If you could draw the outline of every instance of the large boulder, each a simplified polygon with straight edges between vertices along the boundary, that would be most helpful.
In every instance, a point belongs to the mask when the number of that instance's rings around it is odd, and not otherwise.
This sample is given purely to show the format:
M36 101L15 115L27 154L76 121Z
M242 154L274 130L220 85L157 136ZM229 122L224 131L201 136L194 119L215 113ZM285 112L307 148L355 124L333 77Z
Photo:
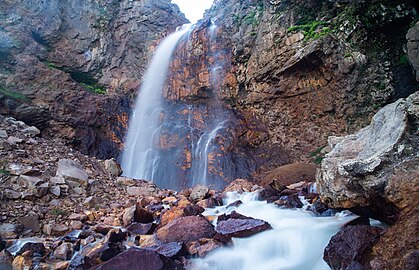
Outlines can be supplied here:
M79 162L67 159L61 159L58 163L57 173L57 177L61 177L65 179L67 181L75 181L85 186L87 186L88 182L88 176L86 172Z
M401 188L401 193L395 198L391 190L396 190L408 180L390 181L395 169L404 163L419 156L419 139L417 135L419 116L419 93L414 93L409 98L399 100L382 108L373 118L370 125L351 135L339 138L330 136L329 144L334 148L324 159L317 177L318 188L324 202L335 208L349 208L360 214L367 215L391 224L395 222L400 210L404 207L400 203L400 197L411 197L410 190ZM417 185L419 178L414 178L412 184Z
M97 270L111 270L115 269L134 270L158 270L163 269L164 265L161 257L157 252L143 249L132 248L127 250L116 256L107 262L98 267Z
M200 216L188 216L184 217L180 217L172 221L165 226L161 228L157 231L157 237L162 241L166 243L171 242L186 242L198 240L202 238L212 238L215 234L214 228L204 217Z
M345 227L332 237L324 252L324 259L333 270L348 269L367 269L367 267L373 244L376 243L380 235L381 229L365 225L357 225L355 226L349 226ZM350 268L356 266L361 268Z

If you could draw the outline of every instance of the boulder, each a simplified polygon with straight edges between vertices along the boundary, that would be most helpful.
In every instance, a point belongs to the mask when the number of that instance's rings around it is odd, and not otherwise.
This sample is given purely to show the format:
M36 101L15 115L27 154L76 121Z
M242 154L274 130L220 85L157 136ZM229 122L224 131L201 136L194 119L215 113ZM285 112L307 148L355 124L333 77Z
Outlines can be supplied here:
M371 254L372 246L378 241L382 229L365 225L357 225L355 226L348 226L341 229L336 235L332 237L325 249L323 258L331 268L332 270L351 269L368 269L369 261ZM359 268L354 268L356 266Z
M19 224L6 223L2 223L1 225L0 223L0 237L7 239L16 238L17 235L23 231L23 226Z
M73 248L71 244L69 243L64 242L54 250L53 255L53 256L59 260L61 260L65 261L71 259L71 258L73 254Z
M105 167L105 168L110 175L114 177L120 176L122 174L122 170L120 166L115 160L116 159L108 159L107 161L106 159L104 163Z
M41 133L39 129L33 126L29 127L28 127L22 130L23 133L27 135L36 136L40 134Z
M168 258L173 258L177 257L182 254L184 249L182 248L184 247L182 242L172 242L170 243L164 243L152 246L145 247L145 249L149 250L154 251Z
M194 186L189 197L193 200L191 201L195 201L195 202L203 199L206 197L209 191L209 188L205 186L199 185L195 185L197 186Z
M245 192L249 192L253 191L253 186L254 188L255 184L247 180L243 179L237 179L232 182L224 189L224 193L227 192L238 192L240 193Z
M273 170L266 173L262 176L260 181L260 185L264 187L270 187L280 192L287 186L303 181L314 181L316 177L316 173L317 167L311 164L301 163L295 163L291 164L285 165Z
M157 237L162 241L166 243L171 242L186 242L198 240L201 238L212 238L215 234L214 228L204 217L198 216L189 216L185 217L180 217L172 221L162 228L158 229L157 233Z
M200 257L204 257L207 254L217 248L224 246L224 243L220 241L213 239L205 238L195 241L189 242L187 245L187 250L190 255L194 256L196 255Z
M408 32L406 36L407 42L407 48L409 60L415 72L416 78L416 79L419 83L419 22L417 22Z
M272 228L269 223L262 220L250 218L242 219L230 218L230 219L219 221L215 229L217 233L215 239L220 240L224 242L228 242L232 237L247 237Z
M31 213L26 216L18 218L18 221L21 223L25 230L26 230L30 229L31 231L36 233L41 231L39 230L41 229L38 217L35 213Z
M150 223L154 221L153 214L149 211L145 209L138 205L135 205L124 210L123 221L124 226L128 226L129 225L133 222L146 223Z
M98 267L97 270L112 270L116 269L133 270L159 270L163 269L164 265L163 260L157 252L149 250L143 249L134 248L130 248L116 256L111 259Z
M155 230L156 228L156 224L154 223L145 223L147 224L142 223L138 223L134 222L135 223L131 223L126 229L133 234L142 235L148 234L152 234Z
M13 270L13 265L12 267L13 260L13 256L6 250L0 252L0 269L5 270Z
M28 251L32 254L36 253L40 255L41 257L45 255L46 249L43 243L27 242L18 250L16 254L18 255L22 255L24 253Z
M57 176L60 176L66 180L75 181L85 186L87 186L88 182L88 175L79 162L67 159L60 159L58 163L57 173Z
M189 204L185 206L179 206L173 207L165 212L164 213L161 217L160 224L159 222L159 227L162 227L166 225L170 222L176 219L176 218L188 216L196 216L202 213L205 209L197 205Z
M379 110L372 120L370 125L353 134L342 138L330 137L329 142L334 149L327 154L321 165L317 178L317 186L323 202L334 208L349 208L361 215L366 215L394 225L400 210L404 207L401 205L397 206L398 202L391 197L391 190L397 190L399 186L404 185L405 181L396 181L390 185L390 180L395 170L401 164L418 157L419 153L419 141L416 134L419 120L419 93L418 92L405 99L400 99L394 103L390 104ZM408 189L397 196L407 197L411 196ZM419 184L419 178L414 178L412 185Z

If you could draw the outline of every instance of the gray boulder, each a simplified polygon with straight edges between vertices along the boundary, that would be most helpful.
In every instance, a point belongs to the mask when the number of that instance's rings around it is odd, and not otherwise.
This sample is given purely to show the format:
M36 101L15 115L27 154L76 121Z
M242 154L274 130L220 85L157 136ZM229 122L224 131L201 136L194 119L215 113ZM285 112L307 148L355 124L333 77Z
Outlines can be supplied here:
M399 209L386 198L386 188L395 169L403 163L418 157L419 153L418 123L419 119L419 93L414 93L409 98L399 100L382 108L373 118L370 125L362 129L357 133L340 138L334 137L329 137L329 143L334 149L327 154L321 165L317 178L318 187L323 201L336 208L349 208L359 212L389 223L394 223Z

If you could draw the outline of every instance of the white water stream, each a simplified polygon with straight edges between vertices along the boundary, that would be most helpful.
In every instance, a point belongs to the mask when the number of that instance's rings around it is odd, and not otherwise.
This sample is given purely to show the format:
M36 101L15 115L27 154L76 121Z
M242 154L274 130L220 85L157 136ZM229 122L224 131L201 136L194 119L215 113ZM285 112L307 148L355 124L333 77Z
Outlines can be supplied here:
M330 269L323 259L323 251L331 237L346 223L357 217L344 212L332 217L316 217L313 213L303 210L291 210L281 209L272 204L256 200L257 193L251 193L240 195L231 192L223 204L227 205L239 199L244 203L238 207L229 207L223 206L206 210L203 215L220 215L224 213L230 213L234 210L241 214L269 222L273 229L255 235L247 238L234 238L232 247L219 248L212 252L202 259L193 260L192 270L326 270Z

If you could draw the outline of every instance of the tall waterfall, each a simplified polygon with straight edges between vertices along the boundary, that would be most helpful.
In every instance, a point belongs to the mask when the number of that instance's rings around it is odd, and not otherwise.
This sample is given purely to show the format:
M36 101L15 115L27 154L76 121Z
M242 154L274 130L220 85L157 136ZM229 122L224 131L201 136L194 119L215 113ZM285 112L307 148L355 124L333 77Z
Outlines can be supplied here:
M159 166L161 156L154 146L158 142L159 131L161 124L159 120L163 110L162 105L162 91L167 75L169 64L173 53L178 43L192 28L192 24L187 24L174 33L165 38L158 47L152 59L151 64L144 78L129 125L129 129L125 144L126 144L123 154L121 164L125 175L139 179L154 180L156 170Z
M172 100L170 94L176 93L177 89L166 92L167 86L167 79L169 67L172 63L170 58L175 58L178 52L182 54L182 61L185 61L185 68L190 67L186 61L193 58L192 30L191 26L185 26L165 39L157 49L143 82L131 120L122 159L122 166L125 176L152 181L162 188L180 189L198 184L206 185L219 190L224 187L226 183L225 179L233 180L237 178L248 176L245 168L246 161L238 161L230 153L226 153L221 149L231 149L230 144L235 140L233 135L239 122L232 111L224 107L223 102L220 98L222 81L224 76L226 61L217 49L217 26L211 21L206 37L207 57L213 59L206 67L209 75L208 95L201 99L197 98L185 99L177 97ZM191 86L185 86L186 92L195 93L195 89ZM183 50L176 51L176 46L181 43ZM180 70L171 70L172 73ZM189 72L195 72L192 68Z

